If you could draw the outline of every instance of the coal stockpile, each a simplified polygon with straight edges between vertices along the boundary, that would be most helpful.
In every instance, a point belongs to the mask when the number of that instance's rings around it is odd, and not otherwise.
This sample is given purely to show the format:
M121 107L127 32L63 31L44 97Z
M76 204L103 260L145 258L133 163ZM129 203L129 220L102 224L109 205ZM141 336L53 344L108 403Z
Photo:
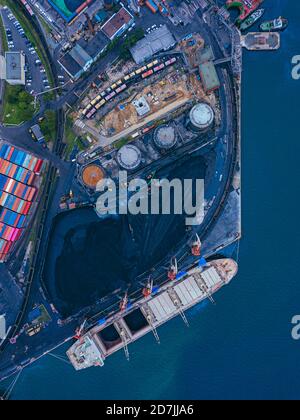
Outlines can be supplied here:
M44 282L53 302L58 310L65 316L71 315L120 289L132 291L139 286L136 279L139 275L152 268L168 255L183 239L186 231L185 214L179 215L141 215L115 216L103 219L98 218L93 208L85 208L63 213L56 217L50 239L44 272ZM156 174L156 178L179 179L204 179L206 171L205 159L200 156L192 157L188 158L160 169Z

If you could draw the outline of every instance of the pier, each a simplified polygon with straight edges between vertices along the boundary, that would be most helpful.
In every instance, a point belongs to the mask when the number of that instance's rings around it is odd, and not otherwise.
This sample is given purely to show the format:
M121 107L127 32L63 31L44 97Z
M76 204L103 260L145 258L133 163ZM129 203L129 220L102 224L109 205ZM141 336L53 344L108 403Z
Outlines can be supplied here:
M267 33L255 32L251 32L246 35L241 37L241 45L247 49L251 51L269 51L278 50L280 47L280 42L281 38L279 33Z

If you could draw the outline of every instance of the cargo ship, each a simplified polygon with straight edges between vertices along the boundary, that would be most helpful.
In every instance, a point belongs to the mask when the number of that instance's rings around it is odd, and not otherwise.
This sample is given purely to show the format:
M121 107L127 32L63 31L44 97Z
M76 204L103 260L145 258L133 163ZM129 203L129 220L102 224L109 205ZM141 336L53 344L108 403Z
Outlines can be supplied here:
M264 32L277 31L282 31L286 29L288 25L288 20L282 17L279 17L279 18L269 21L263 22L260 26L260 30Z
M261 9L263 8L257 10L248 17L240 26L240 30L243 31L247 30L249 28L257 22L263 15L265 11L265 9Z
M143 290L143 297L136 302L131 303L127 293L121 301L118 311L107 318L98 319L95 325L87 329L85 321L75 335L76 343L67 351L67 355L75 370L82 370L90 367L103 366L106 358L119 350L124 350L127 360L129 360L129 352L128 345L142 337L149 332L153 333L155 339L159 343L158 327L175 317L180 316L186 325L190 325L186 316L186 310L207 299L214 303L213 295L225 285L229 284L238 271L238 264L231 258L218 259L208 262L202 257L197 266L186 272L178 272L176 261L171 261L167 282L159 288L154 286L150 278ZM193 244L194 252L197 244Z

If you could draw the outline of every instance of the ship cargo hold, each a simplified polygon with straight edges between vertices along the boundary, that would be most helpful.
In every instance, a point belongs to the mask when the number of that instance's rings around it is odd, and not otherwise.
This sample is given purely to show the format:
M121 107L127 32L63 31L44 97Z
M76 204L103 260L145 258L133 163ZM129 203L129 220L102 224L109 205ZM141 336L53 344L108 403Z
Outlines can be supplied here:
M176 316L181 316L185 324L189 325L185 312L190 308L207 299L214 302L213 295L225 285L229 284L238 271L238 264L233 259L221 259L208 262L202 257L197 266L186 272L180 272L173 280L166 283L159 288L150 286L149 293L144 293L144 297L133 304L129 303L129 296L125 296L121 303L119 312L113 314L107 319L100 319L97 324L86 331L81 327L77 336L77 342L66 352L75 370L80 370L95 366L103 366L106 358L122 348L129 361L129 350L128 345L151 331L157 342L160 343L157 328Z

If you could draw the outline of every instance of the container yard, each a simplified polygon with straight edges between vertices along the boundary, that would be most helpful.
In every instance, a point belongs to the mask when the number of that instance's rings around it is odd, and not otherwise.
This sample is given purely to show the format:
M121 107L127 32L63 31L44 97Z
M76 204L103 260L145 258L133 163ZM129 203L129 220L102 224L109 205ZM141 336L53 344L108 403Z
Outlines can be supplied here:
M36 179L40 175L44 161L34 156L9 145L4 143L0 143L0 262L5 262L9 256L15 244L20 238L27 223L35 199L37 195Z

